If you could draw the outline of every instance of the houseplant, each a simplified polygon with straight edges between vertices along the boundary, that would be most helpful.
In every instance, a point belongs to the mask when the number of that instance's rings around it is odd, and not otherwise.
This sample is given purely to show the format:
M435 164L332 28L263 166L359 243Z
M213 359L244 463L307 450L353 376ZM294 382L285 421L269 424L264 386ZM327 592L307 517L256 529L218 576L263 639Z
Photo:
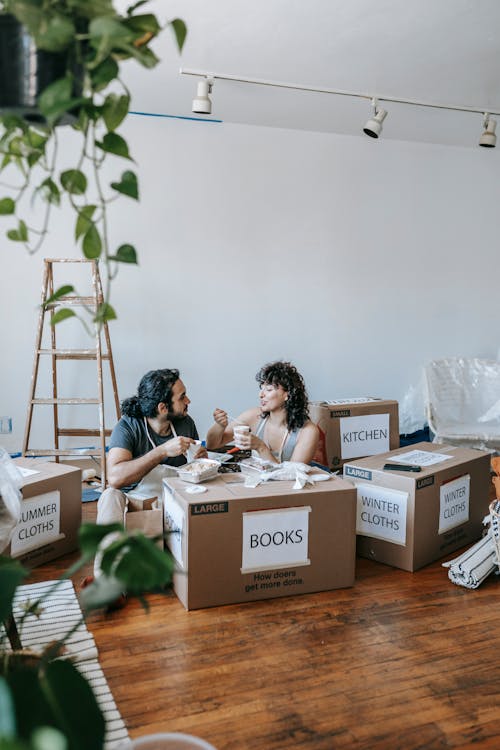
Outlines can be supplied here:
M0 554L0 750L102 750L105 736L104 718L90 686L70 660L63 658L65 643L82 621L86 613L110 605L122 591L140 597L145 606L144 593L151 591L164 591L171 580L174 564L171 554L156 547L155 540L138 533L127 533L120 524L106 525L82 524L79 532L80 558L38 599L28 602L21 611L17 608L15 620L13 604L17 589L28 573L17 561ZM101 575L79 595L83 616L60 640L49 644L41 653L27 650L23 646L23 626L27 616L38 617L49 599L63 581L68 579L94 558L99 548L102 555L100 565ZM22 502L20 491L22 477L6 452L0 449L0 553L4 551L19 520ZM106 536L106 544L100 546Z
M117 317L110 303L110 284L121 263L137 263L137 251L131 243L123 243L117 248L111 246L107 208L118 197L135 200L139 198L138 181L127 142L118 132L129 112L130 94L122 79L121 64L132 59L146 68L152 68L159 62L149 43L163 31L155 14L143 12L144 0L134 3L122 15L114 8L112 0L0 0L0 176L9 179L0 186L0 215L14 220L6 233L10 240L25 246L29 253L37 252L47 235L54 208L69 205L74 214L74 239L87 259L100 259L105 269L104 301L94 316L97 323ZM80 148L70 169L58 168L58 128L67 122L80 135ZM125 164L110 185L104 185L102 168L109 158L115 158ZM33 227L29 217L30 205L25 202L28 196L44 205L41 226ZM173 30L178 49L182 50L187 28L182 20L174 19L167 24ZM51 319L55 323L75 314L70 308L61 308ZM74 292L73 286L63 285L50 301ZM28 83L21 76L17 85L6 85L6 81L13 81L20 71L30 70ZM36 56L36 65L30 67L25 57ZM39 91L32 92L33 82Z

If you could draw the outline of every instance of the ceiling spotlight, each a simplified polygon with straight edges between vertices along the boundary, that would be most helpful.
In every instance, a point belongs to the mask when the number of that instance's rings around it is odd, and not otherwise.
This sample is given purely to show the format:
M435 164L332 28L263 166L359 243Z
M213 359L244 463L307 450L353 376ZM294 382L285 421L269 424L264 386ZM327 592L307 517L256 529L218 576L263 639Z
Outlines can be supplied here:
M484 131L480 137L479 142L480 146L492 148L496 146L496 136L495 131L497 123L495 119L491 118L489 114L485 112L483 124Z
M192 109L193 113L206 114L211 114L212 108L212 102L208 95L212 92L213 84L213 78L207 76L207 78L197 83L197 94L192 104Z
M373 113L372 117L367 121L362 131L367 135L373 138L378 138L383 128L382 123L387 115L387 111L378 107L377 99L372 99Z

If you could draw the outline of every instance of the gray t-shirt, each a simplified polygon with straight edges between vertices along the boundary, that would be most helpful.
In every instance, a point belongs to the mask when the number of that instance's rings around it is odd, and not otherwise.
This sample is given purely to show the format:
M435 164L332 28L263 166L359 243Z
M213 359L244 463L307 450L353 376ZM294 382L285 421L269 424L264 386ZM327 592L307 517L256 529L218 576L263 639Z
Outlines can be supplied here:
M122 416L112 431L109 444L110 449L116 447L128 450L134 459L142 456L152 450L152 446L148 434L156 447L175 437L173 433L163 436L158 435L149 425L147 433L144 420L126 416ZM172 419L176 435L198 439L198 433L194 421L190 416ZM180 466L187 462L184 454L176 457L167 457L161 463L165 465ZM121 489L125 491L132 489L136 484Z

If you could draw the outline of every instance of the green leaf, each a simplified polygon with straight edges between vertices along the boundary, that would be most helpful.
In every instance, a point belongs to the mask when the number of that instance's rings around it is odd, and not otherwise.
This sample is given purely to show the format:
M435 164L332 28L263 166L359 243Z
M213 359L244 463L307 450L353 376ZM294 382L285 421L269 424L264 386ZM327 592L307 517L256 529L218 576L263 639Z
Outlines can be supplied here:
M69 193L75 195L80 195L84 194L87 188L87 177L79 170L71 169L63 172L60 176L60 181L64 189Z
M108 85L113 80L118 77L119 71L119 67L115 60L111 57L107 57L91 71L91 79L93 87L95 91L100 91Z
M75 291L74 287L71 285L64 285L59 288L50 296L46 300L43 307L47 307L50 304L60 299L61 297L69 295Z
M28 242L28 234L27 227L24 221L20 219L19 224L17 231L16 229L7 231L7 236L10 240L15 241Z
M137 256L135 248L129 244L122 244L117 250L115 256L109 256L109 259L114 261L128 263L133 264L137 264Z
M102 107L102 115L108 131L114 131L122 122L128 113L130 99L127 95L108 94Z
M117 531L124 532L124 525L116 524L104 524L82 523L78 532L79 547L85 559L90 559L95 556L98 547L103 538L108 534Z
M67 739L59 730L49 726L43 726L35 729L31 736L31 743L34 750L67 750L68 746Z
M64 113L73 109L78 105L83 103L87 100L83 97L76 98L72 97L73 82L73 76L68 73L65 77L57 80L45 88L38 98L38 105L42 114L50 124L55 123Z
M172 27L176 38L177 44L179 51L182 51L183 47L187 34L187 28L185 23L182 19L176 18L171 21L170 24Z
M60 205L60 193L59 189L54 181L50 178L46 178L41 184L39 189L41 193L43 198L49 203L57 205Z
M44 18L37 31L34 36L37 48L52 52L58 52L63 50L73 43L74 37L76 32L74 24L69 17L61 14L55 14Z
M82 248L84 256L88 259L95 259L100 257L102 246L102 242L98 231L94 223L92 223L84 235L83 238Z
M89 25L90 44L96 51L95 65L100 64L104 59L108 57L115 48L120 49L122 45L133 41L133 33L115 18L109 17L98 17L92 19Z
M50 323L52 327L63 321L67 319L73 317L77 317L74 311L68 308L62 308L56 312L51 318Z
M15 213L15 203L13 199L9 198L0 199L0 215L7 215Z
M173 561L170 555L157 547L153 540L146 537L142 534L137 534L130 534L124 539L120 539L112 543L105 549L102 560L102 569L104 573L111 574L123 582L126 591L134 596L163 587L171 582L173 567Z
M0 556L0 622L3 622L11 612L13 598L16 591L17 587L28 574L28 571L17 562L5 556Z
M16 731L15 712L13 699L10 690L6 681L3 677L0 677L0 738L7 739L11 739L15 737Z
M90 685L71 662L66 660L55 660L46 665L39 677L41 691L49 707L56 725L68 739L69 745L73 750L87 750L91 748L101 748L104 744L105 721Z
M122 137L115 133L111 132L104 135L102 142L96 142L96 145L106 152L114 154L129 159L131 158L129 154L127 142Z
M140 15L130 16L123 22L126 27L136 32L137 37L134 44L141 44L142 36L146 34L148 42L153 36L155 36L161 31L161 27L155 15L153 14L142 14Z
M88 231L93 222L91 220L97 205L87 205L80 209L78 215L75 228L75 240L77 240L84 234Z
M94 318L94 322L99 323L103 323L108 321L117 319L116 313L112 306L107 303L102 303L98 308L97 312Z
M131 171L126 171L122 173L121 180L119 183L115 182L111 183L111 187L118 192L128 196L137 200L139 199L138 183L136 175Z

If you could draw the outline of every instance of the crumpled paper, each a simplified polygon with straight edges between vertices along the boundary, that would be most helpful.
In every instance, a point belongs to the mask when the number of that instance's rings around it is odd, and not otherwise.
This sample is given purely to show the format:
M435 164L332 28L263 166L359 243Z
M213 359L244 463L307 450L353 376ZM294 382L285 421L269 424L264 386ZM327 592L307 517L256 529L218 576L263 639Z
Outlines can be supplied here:
M273 470L264 470L251 475L246 475L244 486L248 488L253 488L264 482L271 481L295 480L292 489L297 490L303 489L308 484L312 485L317 481L322 481L331 477L324 472L311 473L313 467L299 462L286 461L277 465Z

